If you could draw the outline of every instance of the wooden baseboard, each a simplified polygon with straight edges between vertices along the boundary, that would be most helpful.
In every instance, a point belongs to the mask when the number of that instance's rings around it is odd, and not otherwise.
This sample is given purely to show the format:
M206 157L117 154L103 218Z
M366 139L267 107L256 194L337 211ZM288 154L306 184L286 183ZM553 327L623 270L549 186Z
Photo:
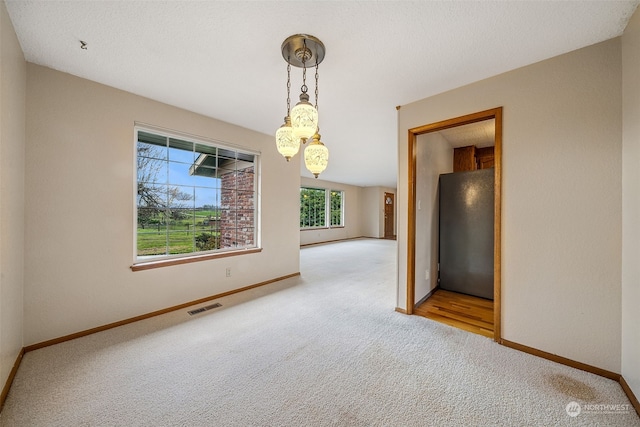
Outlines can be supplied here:
M396 306L395 311L403 314L408 314L406 310L399 307L397 307Z
M517 343L502 339L501 339L499 343L505 346L549 360L568 366L595 374L601 376L617 381L619 381L621 377L619 374L603 369L554 354L550 353L531 347Z
M248 286L203 298L178 305L145 314L93 328L35 344L29 345L24 348L24 352L28 352L74 339L110 329L120 326L146 319L206 302L251 289L294 277L299 276L300 272L290 274Z
M4 386L0 395L0 413L3 408L11 386L21 362L25 353L25 349L23 347L18 354L18 355L11 371Z
M337 239L324 241L309 243L304 244L300 244L301 249L302 248L317 245L321 245L326 244L335 243L352 240L361 239L371 239L370 237L360 236L358 237L347 238L341 239ZM314 229L309 229L312 230Z
M632 404L635 409L635 410L639 417L640 417L640 403L638 399L633 392L626 381L625 380L621 374L619 382L622 388Z

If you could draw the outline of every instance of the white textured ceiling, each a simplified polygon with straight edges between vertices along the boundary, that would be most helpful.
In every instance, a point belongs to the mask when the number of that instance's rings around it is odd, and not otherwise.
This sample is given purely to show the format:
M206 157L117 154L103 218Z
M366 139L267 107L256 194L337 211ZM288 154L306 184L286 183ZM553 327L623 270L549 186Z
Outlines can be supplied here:
M286 66L279 49L284 38L297 33L311 34L324 41L327 56L320 66L319 108L322 139L330 150L330 164L320 179L365 186L376 185L395 187L397 171L397 113L395 107L582 47L621 35L639 1L229 1L5 1L27 61L39 64L272 135L280 125L286 112ZM292 98L296 98L301 82L300 69L293 69ZM79 40L87 41L88 49L81 50ZM310 176L302 166L303 176Z

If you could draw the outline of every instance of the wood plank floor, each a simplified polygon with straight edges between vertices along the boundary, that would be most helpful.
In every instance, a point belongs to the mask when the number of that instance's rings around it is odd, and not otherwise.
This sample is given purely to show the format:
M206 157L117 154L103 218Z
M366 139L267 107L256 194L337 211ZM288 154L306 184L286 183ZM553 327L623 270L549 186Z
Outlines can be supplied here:
M493 301L477 297L457 293L439 289L428 299L414 310L414 314L418 315L474 333L493 338L494 329L493 316Z

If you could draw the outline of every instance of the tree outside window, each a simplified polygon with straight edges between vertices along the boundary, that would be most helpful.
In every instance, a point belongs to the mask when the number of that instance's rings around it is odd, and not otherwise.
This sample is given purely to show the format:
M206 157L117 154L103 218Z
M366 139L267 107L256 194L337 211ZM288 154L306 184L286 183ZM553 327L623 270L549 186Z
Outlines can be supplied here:
M330 211L331 219L330 226L343 226L343 212L342 208L343 200L343 192L341 191L331 190L330 200L331 212Z
M300 228L334 227L339 226L343 226L343 206L344 195L343 191L337 190L330 190L314 188L300 187Z
M324 227L326 223L325 209L326 203L325 189L303 188L300 189L300 228L320 227Z

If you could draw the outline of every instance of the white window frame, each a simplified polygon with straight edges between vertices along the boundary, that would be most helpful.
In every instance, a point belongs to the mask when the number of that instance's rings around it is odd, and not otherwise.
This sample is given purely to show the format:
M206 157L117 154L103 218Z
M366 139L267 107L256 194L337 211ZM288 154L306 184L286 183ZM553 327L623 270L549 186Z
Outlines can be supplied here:
M261 175L260 171L261 159L261 152L227 142L212 139L187 133L136 122L134 126L133 139L133 217L133 263L131 268L135 271L164 266L228 256L260 252L261 248ZM138 132L146 132L166 138L178 139L215 148L223 149L254 156L254 181L253 185L254 197L253 238L255 244L249 247L227 248L222 248L209 251L197 251L179 254L146 256L138 256L137 242L138 238L138 153Z
M314 226L300 227L301 231L308 230L326 229L339 228L344 228L345 197L345 191L343 190L309 186L301 185L300 189L320 190L324 191L325 201L324 217L325 221L325 225L321 226ZM337 192L341 194L341 208L340 225L331 225L331 192Z

